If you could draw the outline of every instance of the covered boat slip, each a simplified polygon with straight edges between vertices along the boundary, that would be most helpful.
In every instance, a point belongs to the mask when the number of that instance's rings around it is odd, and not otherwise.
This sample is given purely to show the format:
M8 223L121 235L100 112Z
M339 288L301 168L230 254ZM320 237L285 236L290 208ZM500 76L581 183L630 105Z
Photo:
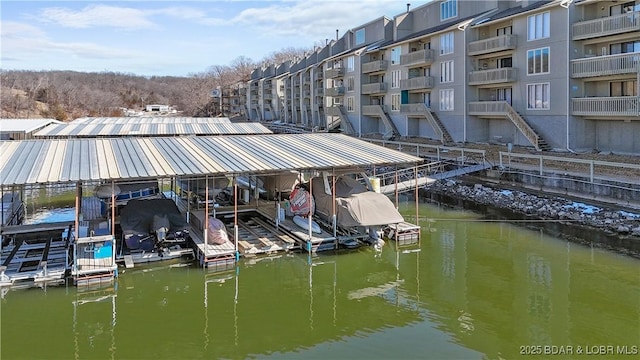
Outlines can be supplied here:
M64 281L69 263L68 247L61 234L73 224L72 222L57 222L51 223L11 226L4 227L0 230L2 242L0 252L0 287L7 286L16 286L28 284L49 284Z
M80 188L85 184L164 180L175 181L179 179L229 177L276 175L293 172L341 171L375 165L414 166L423 159L394 150L389 149L341 134L312 133L308 134L281 134L175 137L139 137L35 140L0 142L0 185L7 187L55 183L75 184ZM294 239L295 227L289 218L279 222L278 205L275 201L266 201L263 205L255 207L263 217L253 224L248 221L242 222L240 213L243 209L237 206L228 212L233 220L233 235L229 244L217 245L206 244L206 221L202 231L193 231L190 236L203 266L209 266L217 261L223 262L236 261L241 247L250 252L254 244L239 244L239 234L241 230L254 236L259 243L268 243L261 238L274 242L253 226L262 221L280 231L278 238L288 244L285 234ZM214 211L206 200L202 220ZM74 230L79 228L80 213L76 211ZM115 237L115 222L110 222L108 230ZM321 239L330 239L334 235L323 232ZM217 208L217 216L223 216L223 208ZM317 234L308 234L315 241ZM82 195L78 192L76 205ZM114 218L113 207L110 212Z

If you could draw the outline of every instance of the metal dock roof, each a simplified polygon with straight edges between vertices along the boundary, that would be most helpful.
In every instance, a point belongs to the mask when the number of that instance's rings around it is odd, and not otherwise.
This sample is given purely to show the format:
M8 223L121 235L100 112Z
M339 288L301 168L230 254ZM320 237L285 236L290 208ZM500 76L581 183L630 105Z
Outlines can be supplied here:
M199 123L230 123L231 121L226 117L191 117L151 116L141 116L137 117L87 117L79 118L69 123L72 124L175 124L182 123L186 124Z
M292 170L331 169L343 169L371 165L411 164L422 162L421 158L390 149L342 134L320 133L303 134L282 134L182 137L137 137L0 141L0 185L6 186L15 185L125 179L156 178L178 176L195 176L249 173L273 173Z
M143 123L139 122L112 122L110 123L73 123L67 124L51 125L33 134L33 136L41 138L44 137L52 138L69 137L105 137L128 136L163 136L196 135L221 135L244 134L270 134L273 132L260 123L251 122L243 123L209 122L177 122L173 123L169 122L162 123L162 122Z
M2 118L0 121L0 132L23 132L25 133L33 131L50 124L62 124L62 122L57 120L48 118L36 119L10 119Z

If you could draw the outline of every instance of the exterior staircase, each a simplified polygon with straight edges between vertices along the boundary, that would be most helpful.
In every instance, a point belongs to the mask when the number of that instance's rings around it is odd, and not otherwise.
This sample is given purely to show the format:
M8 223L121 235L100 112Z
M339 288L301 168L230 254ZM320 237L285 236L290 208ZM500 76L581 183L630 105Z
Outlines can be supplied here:
M412 103L408 104L401 104L401 112L409 114L411 116L423 116L427 121L434 131L436 138L440 140L443 144L452 143L453 139L439 118L426 104L422 103Z
M437 114L432 112L431 109L426 106L426 104L420 104L422 112L429 123L443 144L452 143L453 139L442 123Z
M326 115L333 117L338 117L338 121L331 121L327 116L327 131L334 130L340 128L344 134L355 135L355 131L348 119L344 108L341 104L337 106L331 106L326 108Z
M506 112L506 116L518 129L534 146L538 151L547 151L552 149L548 144L526 121L522 116L518 113L506 102L504 102Z

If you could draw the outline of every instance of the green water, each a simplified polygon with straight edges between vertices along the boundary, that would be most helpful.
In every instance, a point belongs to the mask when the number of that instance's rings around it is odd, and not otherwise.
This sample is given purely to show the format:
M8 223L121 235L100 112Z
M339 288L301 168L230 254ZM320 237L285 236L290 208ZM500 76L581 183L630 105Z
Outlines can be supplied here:
M420 252L399 251L389 242L378 257L370 248L350 252L324 253L312 258L304 254L282 255L279 259L243 260L225 273L212 273L193 266L137 269L124 271L111 288L81 292L73 286L10 291L1 298L1 359L231 359L254 358L325 359L340 358L363 359L478 359L521 358L521 352L541 352L544 359L570 346L571 352L554 358L611 358L624 351L620 358L636 359L640 340L640 261L616 254L570 243L510 224L478 221L481 216L467 212L444 210L432 205L420 205L422 240ZM411 222L413 202L401 208Z

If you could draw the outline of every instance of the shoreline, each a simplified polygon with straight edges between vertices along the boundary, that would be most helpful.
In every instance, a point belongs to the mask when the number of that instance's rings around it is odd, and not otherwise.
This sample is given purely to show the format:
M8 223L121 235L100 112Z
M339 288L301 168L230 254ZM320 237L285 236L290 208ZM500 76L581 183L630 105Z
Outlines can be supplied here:
M536 228L543 227L547 231L575 243L603 248L640 259L640 212L624 211L601 205L595 205L585 201L571 199L554 195L534 194L523 189L518 190L495 187L480 183L469 183L462 180L450 180L434 183L420 190L420 197L434 200L448 204L464 201L472 203L465 204L464 208L474 207L487 215L515 221L522 220L523 224L533 219L540 220L549 220L534 223ZM589 231L589 239L584 236L585 230Z

